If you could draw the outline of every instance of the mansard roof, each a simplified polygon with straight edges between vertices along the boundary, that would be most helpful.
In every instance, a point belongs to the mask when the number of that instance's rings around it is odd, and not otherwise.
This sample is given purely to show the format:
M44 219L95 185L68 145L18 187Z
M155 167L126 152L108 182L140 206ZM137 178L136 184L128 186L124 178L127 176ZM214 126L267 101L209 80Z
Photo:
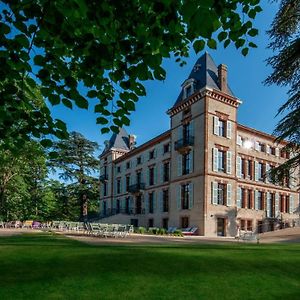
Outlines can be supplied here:
M205 87L221 91L220 90L218 75L218 68L212 58L208 52L204 53L197 61L194 66L187 80L184 81L183 85L189 81L193 81L195 85L194 88L194 92L198 91ZM184 100L183 88L182 89L174 105L174 107ZM235 97L232 91L227 84L227 93L232 96Z
M107 152L107 151L112 149L125 150L130 150L129 140L129 136L125 129L124 128L120 128L119 131L119 133L114 133L110 139L107 143L103 153Z

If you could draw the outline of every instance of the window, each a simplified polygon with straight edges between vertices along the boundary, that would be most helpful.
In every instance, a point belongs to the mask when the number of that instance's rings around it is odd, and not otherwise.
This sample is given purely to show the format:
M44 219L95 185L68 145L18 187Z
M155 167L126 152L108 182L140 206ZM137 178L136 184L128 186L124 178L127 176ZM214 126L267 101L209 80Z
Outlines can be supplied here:
M119 177L117 180L117 194L120 194L121 192L121 180Z
M106 177L108 173L107 170L107 166L104 166L104 174Z
M149 185L154 185L154 168L152 167L153 168L149 168Z
M226 185L221 183L218 183L217 198L217 204L222 205L226 205Z
M189 226L189 218L187 217L182 217L181 220L181 228L188 228Z
M276 153L275 147L271 147L270 145L270 154L275 155L275 151Z
M243 188L241 190L241 208L247 208L246 190Z
M117 166L117 173L121 173L121 166Z
M152 218L148 220L148 227L150 228L154 227L154 220Z
M120 212L120 201L121 200L117 199L116 212L118 215Z
M168 218L164 218L162 221L162 227L167 230L168 228L168 220L169 222Z
M140 155L138 158L137 156L137 165L140 165L142 163L142 159Z
M193 94L193 86L191 85L189 85L185 87L185 98L187 98Z
M190 123L187 123L183 125L183 140L188 140L190 136Z
M257 209L259 210L263 210L264 208L264 192L258 191L257 194L257 205L258 205Z
M163 181L165 182L169 181L170 168L170 164L171 163L167 162L165 164L164 162L163 171Z
M130 213L130 209L129 205L130 201L128 196L125 200L125 210L126 214L129 214Z
M241 174L243 178L246 178L247 174L247 160L243 158L241 160Z
M155 150L153 150L149 152L149 160L154 159L155 155Z
M280 212L285 213L289 213L289 205L290 201L289 196L284 195L280 195Z
M106 196L107 196L108 191L108 187L107 182L104 182L103 185L103 195Z
M130 169L130 161L126 163L126 169Z
M163 212L168 212L169 210L169 190L163 190Z
M252 179L253 169L253 161L252 160L248 160L248 166L247 177L248 175L250 179Z
M253 220L241 219L240 220L240 230L245 231L251 231L253 230L252 221Z
M150 193L149 194L148 200L149 202L149 213L153 213L154 211L154 193L152 192Z
M289 213L290 209L290 196L286 196L285 199L285 209L286 207L285 212L288 213Z
M182 175L185 175L190 173L190 169L191 157L191 153L190 151L187 153L182 155L182 164L183 166L182 171Z
M130 175L126 176L126 191L128 192L130 184L130 176L128 176Z
M218 135L222 137L226 137L226 122L224 120L220 120L219 118L218 134Z
M258 163L258 180L260 181L264 181L264 175L265 171L264 170L265 168L263 163Z
M219 150L218 153L218 171L221 172L225 172L225 151L223 151Z
M164 154L170 152L170 143L166 144L163 146L164 151L163 149L164 153Z
M138 171L136 174L136 181L137 185L140 185L141 183L142 175L141 171Z
M262 143L258 143L258 150L261 152L265 152L265 146L266 148L265 144Z
M183 184L185 185L181 185L181 209L188 209L189 207L189 184Z
M249 209L253 209L253 194L252 190L248 190L247 193L247 206Z

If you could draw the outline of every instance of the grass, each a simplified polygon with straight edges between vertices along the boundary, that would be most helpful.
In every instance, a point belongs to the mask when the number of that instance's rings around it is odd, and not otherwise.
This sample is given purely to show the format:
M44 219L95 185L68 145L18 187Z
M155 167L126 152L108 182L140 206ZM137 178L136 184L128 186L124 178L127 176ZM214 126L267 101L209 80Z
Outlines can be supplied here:
M131 246L126 245L118 246L92 246L51 234L27 234L25 235L0 238L0 299L135 299L182 299L186 300L197 299L299 299L300 289L300 244L257 245L253 244L199 245L175 245Z

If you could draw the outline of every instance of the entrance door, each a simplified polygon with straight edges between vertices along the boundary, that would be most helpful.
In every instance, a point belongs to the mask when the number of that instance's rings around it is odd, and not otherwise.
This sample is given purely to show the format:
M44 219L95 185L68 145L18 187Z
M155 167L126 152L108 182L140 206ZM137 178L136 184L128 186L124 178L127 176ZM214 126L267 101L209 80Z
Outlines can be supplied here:
M223 218L217 218L217 236L225 236L225 219Z

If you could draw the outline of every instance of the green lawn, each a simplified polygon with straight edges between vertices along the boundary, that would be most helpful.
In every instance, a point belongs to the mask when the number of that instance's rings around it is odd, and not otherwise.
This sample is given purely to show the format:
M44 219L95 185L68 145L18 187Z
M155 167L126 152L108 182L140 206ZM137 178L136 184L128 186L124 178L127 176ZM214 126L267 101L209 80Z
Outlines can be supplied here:
M253 244L202 245L130 246L92 246L51 234L30 234L26 235L0 238L0 299L142 299L182 299L186 300L199 299L299 299L300 291L300 244L257 245Z

